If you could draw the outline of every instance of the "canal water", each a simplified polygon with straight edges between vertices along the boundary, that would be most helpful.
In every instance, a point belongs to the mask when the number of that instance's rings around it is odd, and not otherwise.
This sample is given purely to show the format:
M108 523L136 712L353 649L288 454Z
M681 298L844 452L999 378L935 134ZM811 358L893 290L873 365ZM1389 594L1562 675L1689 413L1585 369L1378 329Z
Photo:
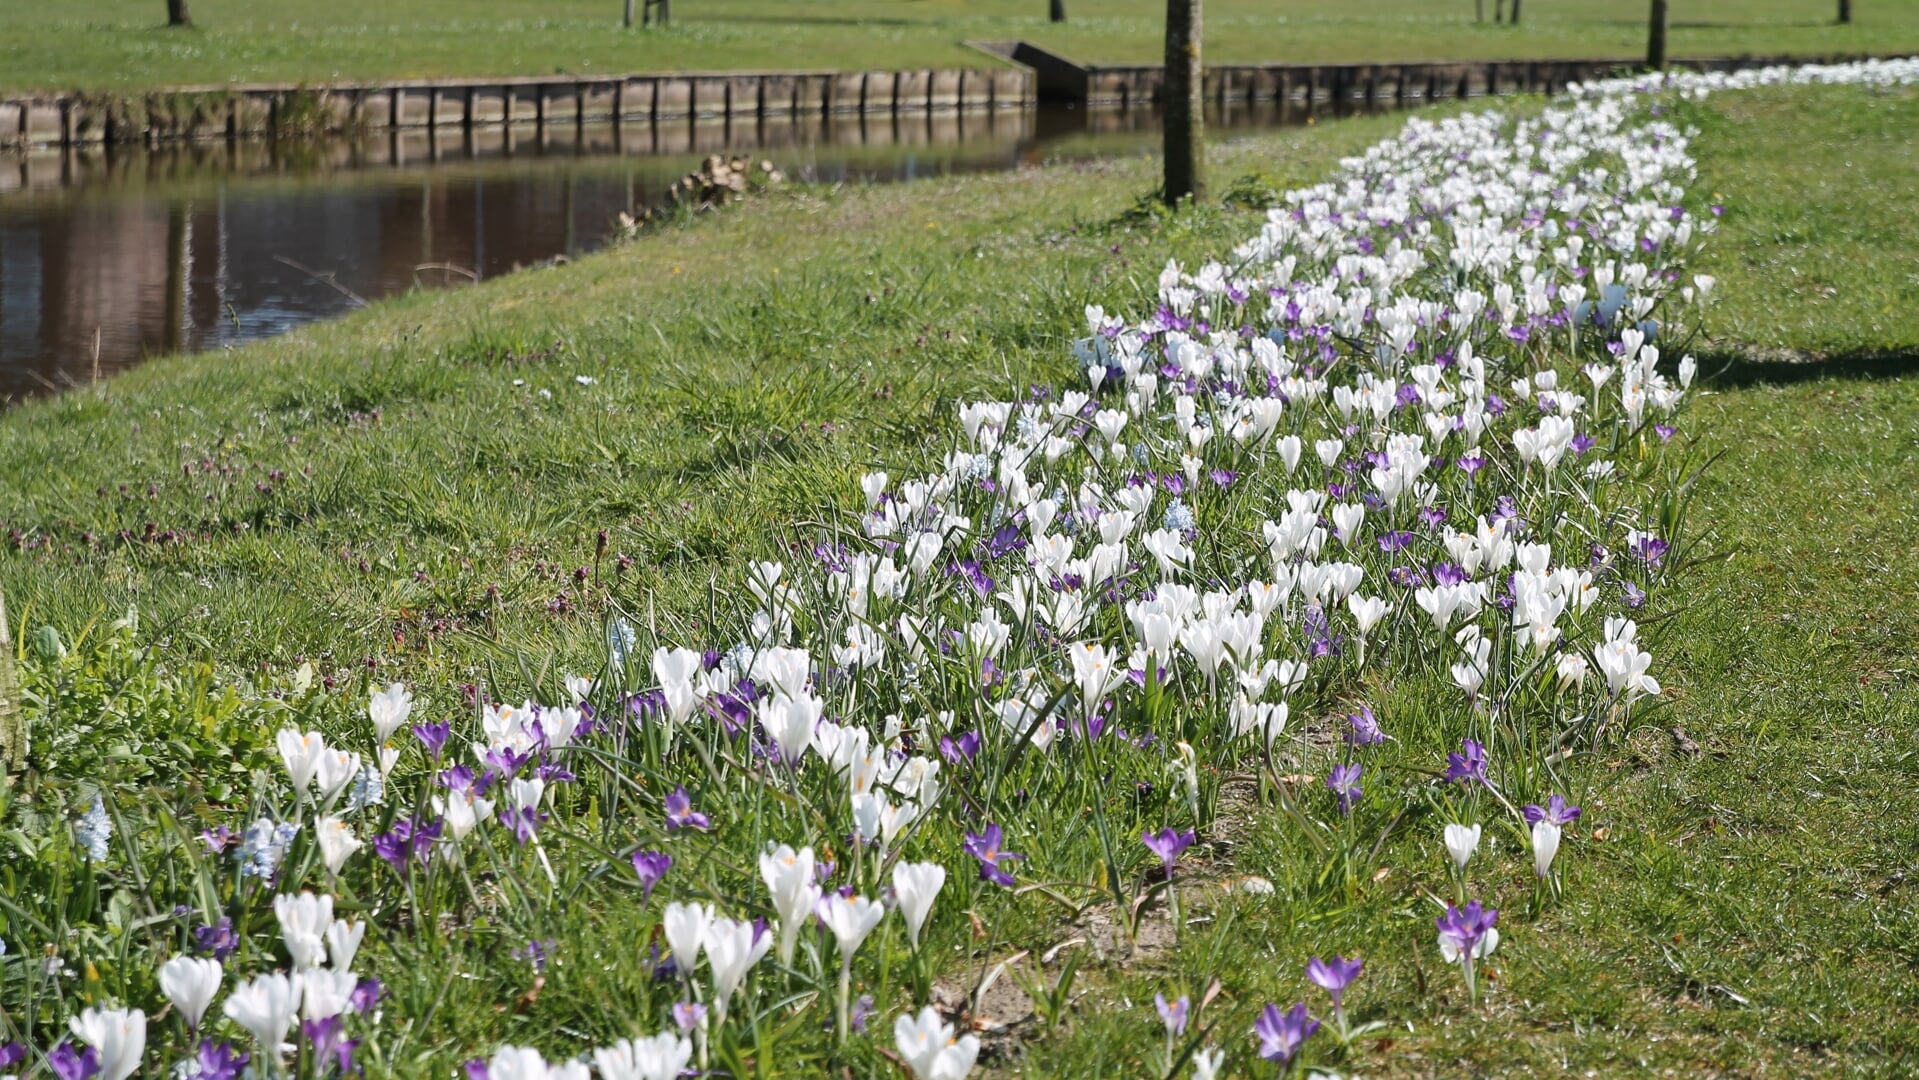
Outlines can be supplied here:
M1048 108L1042 110L641 124L380 133L352 140L211 142L150 148L99 148L0 156L0 403L89 383L159 354L229 347L340 314L377 298L420 288L456 287L600 247L608 241L618 215L666 204L666 189L710 154L746 153L807 182L884 182L1154 151L1159 117L1151 111ZM1212 121L1221 134L1305 122L1301 105L1242 107Z

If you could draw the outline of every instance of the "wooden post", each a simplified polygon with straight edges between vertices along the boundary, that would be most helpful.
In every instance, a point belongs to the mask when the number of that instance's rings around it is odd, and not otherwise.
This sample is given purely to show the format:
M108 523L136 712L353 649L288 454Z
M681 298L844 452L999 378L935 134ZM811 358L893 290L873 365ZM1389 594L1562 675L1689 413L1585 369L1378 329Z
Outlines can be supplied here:
M1205 199L1203 135L1204 86L1201 51L1202 19L1201 0L1167 0L1163 102L1164 202L1174 206L1189 199L1196 203Z
M1651 0L1647 61L1647 67L1654 71L1663 71L1667 65L1667 14L1668 0Z
M1851 0L1838 0L1838 8L1837 21L1841 24L1850 24L1852 21L1852 4Z

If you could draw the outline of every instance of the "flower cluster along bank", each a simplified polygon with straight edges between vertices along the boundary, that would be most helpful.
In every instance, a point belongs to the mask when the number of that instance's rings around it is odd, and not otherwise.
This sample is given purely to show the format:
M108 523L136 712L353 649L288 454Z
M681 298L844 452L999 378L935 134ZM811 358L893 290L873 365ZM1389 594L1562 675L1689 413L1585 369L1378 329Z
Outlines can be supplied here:
M1699 464L1681 430L1696 368L1683 346L1715 284L1688 269L1718 212L1691 193L1690 134L1662 110L1677 97L1794 81L1887 85L1919 82L1919 63L1874 63L1587 84L1533 117L1417 118L1318 185L1287 193L1256 233L1219 262L1164 269L1148 310L1124 316L1088 307L1075 384L960 405L955 443L924 473L871 472L797 559L742 568L733 604L716 602L694 635L615 620L600 673L562 681L543 703L382 687L354 723L319 722L289 703L271 748L277 770L200 803L188 841L143 856L129 837L173 830L96 797L66 823L73 856L103 874L122 862L144 882L145 908L5 908L5 938L35 958L9 988L0 1071L117 1080L163 1067L182 1080L396 1071L487 1080L664 1080L686 1074L809 1074L846 1061L957 1080L980 1063L983 994L1002 946L1054 908L1105 911L1121 955L1152 919L1185 933L1183 913L1296 888L1277 872L1202 857L1222 825L1221 788L1235 783L1318 883L1365 881L1387 833L1422 829L1451 889L1431 894L1423 934L1472 1007L1486 990L1482 964L1527 924L1498 908L1495 834L1513 837L1535 912L1555 900L1581 808L1583 751L1629 726L1662 692L1641 610L1670 588L1690 549L1686 495ZM438 938L469 933L501 944L535 989L600 960L547 934L565 910L589 901L605 909L604 946L641 958L642 978L593 984L616 997L593 1032L542 1031L525 1043L405 1057L401 1030L423 1020L367 971L444 956ZM1159 1076L1216 1077L1345 1062L1379 1023L1348 1020L1369 958L1296 958L1328 1004L1276 1003L1226 1024L1213 995L1166 987ZM111 985L64 970L58 919L156 928L168 945Z

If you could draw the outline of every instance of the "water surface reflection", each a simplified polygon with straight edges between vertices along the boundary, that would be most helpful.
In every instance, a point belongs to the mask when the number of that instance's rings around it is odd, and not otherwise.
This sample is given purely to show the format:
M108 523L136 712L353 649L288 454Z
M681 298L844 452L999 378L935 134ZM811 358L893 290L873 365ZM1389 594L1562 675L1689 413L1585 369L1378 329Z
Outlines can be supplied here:
M0 158L0 401L86 383L158 354L223 347L275 334L397 292L480 280L603 245L616 216L661 204L668 186L710 153L748 152L767 158L796 179L825 182L888 181L1151 151L1159 118L1150 110L1046 110L605 125L383 133L353 140L203 143L153 149L101 148ZM1269 103L1214 117L1215 129L1227 132L1303 122L1302 106Z

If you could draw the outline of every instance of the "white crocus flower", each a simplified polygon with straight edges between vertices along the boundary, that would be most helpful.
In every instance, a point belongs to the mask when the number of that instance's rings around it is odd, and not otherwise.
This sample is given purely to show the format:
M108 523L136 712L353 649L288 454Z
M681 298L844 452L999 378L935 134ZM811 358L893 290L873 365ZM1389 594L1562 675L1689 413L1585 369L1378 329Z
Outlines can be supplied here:
M894 867L893 883L901 915L907 925L910 942L914 949L918 949L921 930L946 879L946 872L943 866L934 862L916 863L901 862Z
M382 690L371 691L368 710L375 733L375 744L384 744L391 740L410 717L413 704L412 695L403 684L395 682Z
M896 1047L917 1080L961 1080L972 1071L979 1051L979 1040L970 1033L956 1038L953 1026L944 1022L934 1007L928 1006L916 1016L902 1014L895 1022Z
M1544 878L1548 877L1562 837L1562 828L1551 821L1542 819L1532 825L1531 835L1536 871L1539 877Z
M670 948L680 971L690 977L696 966L707 929L714 917L711 907L705 904L676 902L668 904L663 917L663 927Z
M1446 825L1444 829L1444 843L1456 867L1463 872L1466 866L1479 845L1483 829L1480 824L1466 825L1454 823Z
M536 1050L503 1044L487 1064L486 1074L489 1080L590 1080L590 1070L584 1062L574 1061L549 1065Z
M333 920L333 898L329 895L304 891L297 895L281 894L275 898L273 908L281 930L283 941L296 970L320 966L326 959L324 937Z
M368 924L363 920L350 921L337 918L326 931L326 941L330 964L336 971L344 971L351 967L366 933Z
M191 1029L197 1030L206 1011L221 986L223 975L222 965L216 959L178 956L167 961L159 970L159 980L162 991Z
M276 745L286 769L296 796L304 795L311 784L319 767L319 759L327 748L323 736L317 731L302 733L294 729L281 729L276 736Z
M70 1020L70 1028L77 1038L95 1049L98 1055L100 1080L125 1080L140 1068L146 1044L146 1016L141 1010L90 1008Z
M337 875L349 857L362 846L362 842L356 838L344 821L336 817L324 816L316 819L314 826L323 861L329 872Z
M282 1053L286 1035L292 1024L300 997L297 983L281 972L259 976L237 987L227 998L223 1006L223 1014L253 1035L261 1052L275 1059Z
M706 930L703 941L712 983L716 1025L724 1021L729 1001L749 970L761 960L772 944L772 933L756 934L754 924L722 918L713 921Z
M603 1080L675 1080L690 1064L694 1049L690 1040L667 1031L650 1038L618 1041L609 1047L595 1050L592 1056Z

